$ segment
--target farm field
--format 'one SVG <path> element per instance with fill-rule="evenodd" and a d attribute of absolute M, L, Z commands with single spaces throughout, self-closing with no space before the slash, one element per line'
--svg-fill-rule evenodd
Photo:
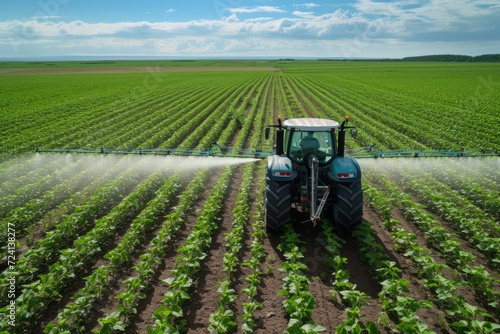
<path fill-rule="evenodd" d="M 264 138 L 264 128 L 278 117 L 317 117 L 341 120 L 347 114 L 358 129 L 358 138 L 345 141 L 349 149 L 359 149 L 375 143 L 380 150 L 413 149 L 500 150 L 500 65 L 495 63 L 436 63 L 313 61 L 217 61 L 78 64 L 72 63 L 0 64 L 0 246 L 2 250 L 0 286 L 0 332 L 17 333 L 236 333 L 317 333 L 485 333 L 500 332 L 500 157 L 360 159 L 365 201 L 363 223 L 352 235 L 337 234 L 326 220 L 315 227 L 299 218 L 281 234 L 266 234 L 264 219 L 265 160 L 222 158 L 56 154 L 35 152 L 36 148 L 208 148 L 215 141 L 228 146 L 272 150 L 273 142 Z"/>

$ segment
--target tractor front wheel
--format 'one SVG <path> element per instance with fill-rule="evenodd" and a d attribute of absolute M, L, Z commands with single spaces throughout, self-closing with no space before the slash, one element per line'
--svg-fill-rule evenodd
<path fill-rule="evenodd" d="M 290 182 L 280 182 L 272 180 L 267 176 L 266 182 L 265 203 L 265 210 L 266 224 L 267 228 L 276 231 L 280 231 L 282 226 L 290 221 L 291 199 L 291 187 Z"/>

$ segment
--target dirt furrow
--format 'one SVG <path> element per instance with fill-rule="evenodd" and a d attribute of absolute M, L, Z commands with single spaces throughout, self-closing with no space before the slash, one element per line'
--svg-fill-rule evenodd
<path fill-rule="evenodd" d="M 217 303 L 219 299 L 218 288 L 218 283 L 224 279 L 226 274 L 223 270 L 223 259 L 226 252 L 225 243 L 225 234 L 231 231 L 233 218 L 232 210 L 233 210 L 235 201 L 242 178 L 235 177 L 227 192 L 227 199 L 223 210 L 220 214 L 219 226 L 212 237 L 212 243 L 209 251 L 195 280 L 196 289 L 191 294 L 191 298 L 186 304 L 184 308 L 184 316 L 189 326 L 187 333 L 206 333 L 209 322 L 210 314 L 216 312 L 218 307 Z M 243 164 L 236 168 L 234 175 L 240 175 L 243 170 Z"/>
<path fill-rule="evenodd" d="M 176 249 L 184 244 L 186 240 L 197 220 L 204 203 L 210 194 L 214 185 L 220 176 L 222 171 L 221 167 L 213 170 L 208 181 L 206 182 L 205 189 L 198 199 L 186 218 L 182 228 L 176 234 L 173 245 L 169 248 L 161 266 L 158 268 L 157 272 L 150 285 L 150 289 L 146 293 L 147 297 L 140 302 L 137 308 L 137 316 L 132 320 L 131 331 L 139 333 L 145 333 L 148 327 L 154 326 L 152 318 L 153 314 L 162 303 L 163 298 L 167 290 L 167 286 L 162 281 L 170 277 L 170 271 L 174 268 L 178 254 Z"/>
<path fill-rule="evenodd" d="M 282 260 L 280 253 L 277 247 L 280 242 L 279 234 L 268 233 L 268 238 L 264 240 L 264 251 L 268 254 L 262 265 L 263 274 L 261 278 L 261 284 L 258 290 L 258 302 L 262 303 L 263 307 L 254 312 L 254 317 L 258 327 L 254 330 L 254 334 L 281 333 L 287 326 L 286 315 L 282 303 L 285 297 L 279 296 L 279 291 L 282 289 L 284 273 L 279 270 Z"/>

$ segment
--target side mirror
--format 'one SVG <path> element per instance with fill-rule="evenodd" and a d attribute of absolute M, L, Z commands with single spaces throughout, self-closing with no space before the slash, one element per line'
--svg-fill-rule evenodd
<path fill-rule="evenodd" d="M 357 137 L 357 130 L 356 128 L 352 128 L 351 131 L 351 137 L 352 139 L 356 139 Z"/>
<path fill-rule="evenodd" d="M 265 132 L 265 139 L 268 140 L 270 135 L 270 127 L 266 127 Z"/>

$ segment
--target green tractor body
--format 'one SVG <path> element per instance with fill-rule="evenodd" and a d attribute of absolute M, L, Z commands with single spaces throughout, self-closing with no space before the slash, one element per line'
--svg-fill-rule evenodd
<path fill-rule="evenodd" d="M 309 118 L 302 118 L 290 119 L 283 121 L 278 116 L 278 125 L 269 126 L 266 130 L 266 137 L 269 138 L 270 128 L 276 128 L 276 145 L 275 154 L 268 157 L 265 200 L 266 218 L 266 224 L 269 229 L 280 230 L 283 225 L 291 221 L 296 213 L 309 213 L 309 220 L 316 224 L 324 217 L 333 222 L 337 228 L 351 230 L 361 223 L 363 212 L 363 195 L 361 185 L 361 172 L 358 162 L 353 158 L 344 156 L 345 137 L 346 129 L 356 129 L 346 126 L 348 117 L 341 123 L 329 119 Z"/>

